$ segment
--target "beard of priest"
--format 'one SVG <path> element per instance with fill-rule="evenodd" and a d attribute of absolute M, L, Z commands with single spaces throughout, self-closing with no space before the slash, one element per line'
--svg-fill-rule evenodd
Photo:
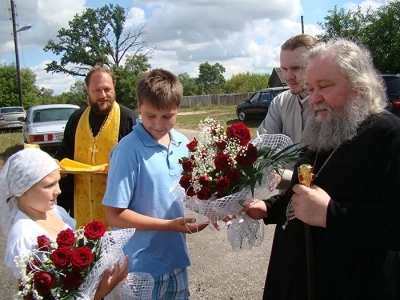
<path fill-rule="evenodd" d="M 135 112 L 115 102 L 114 78 L 108 70 L 102 67 L 94 67 L 88 74 L 85 80 L 89 106 L 78 110 L 72 114 L 66 126 L 63 141 L 55 157 L 56 159 L 69 158 L 86 164 L 97 165 L 109 163 L 109 156 L 111 151 L 121 138 L 131 132 L 138 116 Z M 77 174 L 68 176 L 72 182 L 63 185 L 63 178 L 60 183 L 62 191 L 67 191 L 65 199 L 58 204 L 67 209 L 77 222 L 77 228 L 84 226 L 94 220 L 99 220 L 107 224 L 104 209 L 101 203 L 105 191 L 107 176 L 103 174 Z M 73 190 L 73 201 L 71 201 L 72 195 Z"/>

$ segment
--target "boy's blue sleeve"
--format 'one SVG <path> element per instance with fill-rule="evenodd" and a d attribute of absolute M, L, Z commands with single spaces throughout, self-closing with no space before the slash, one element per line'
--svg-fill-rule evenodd
<path fill-rule="evenodd" d="M 132 151 L 123 151 L 127 149 L 118 147 L 118 144 L 112 151 L 110 155 L 110 163 L 105 194 L 103 198 L 102 204 L 106 206 L 121 208 L 128 208 L 131 200 L 133 196 L 135 187 L 136 165 L 132 156 L 131 157 Z"/>

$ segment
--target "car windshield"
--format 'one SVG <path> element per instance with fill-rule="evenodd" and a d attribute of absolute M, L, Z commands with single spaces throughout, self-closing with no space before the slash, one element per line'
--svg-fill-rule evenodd
<path fill-rule="evenodd" d="M 21 107 L 8 107 L 4 108 L 1 108 L 1 113 L 24 113 L 24 109 Z"/>
<path fill-rule="evenodd" d="M 50 109 L 34 110 L 32 119 L 33 123 L 45 122 L 49 122 L 62 120 L 67 121 L 72 113 L 77 109 L 75 108 L 48 108 Z"/>

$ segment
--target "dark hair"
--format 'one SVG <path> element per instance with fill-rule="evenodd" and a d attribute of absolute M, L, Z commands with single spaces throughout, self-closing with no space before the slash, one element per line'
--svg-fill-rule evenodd
<path fill-rule="evenodd" d="M 102 73 L 106 73 L 110 75 L 112 79 L 114 87 L 116 83 L 116 80 L 113 74 L 108 67 L 105 66 L 100 64 L 96 64 L 95 66 L 90 69 L 85 78 L 85 83 L 88 88 L 90 81 L 91 77 L 94 73 L 98 73 L 98 72 Z"/>
<path fill-rule="evenodd" d="M 146 103 L 158 109 L 162 109 L 171 108 L 173 105 L 180 106 L 183 95 L 183 87 L 179 80 L 179 78 L 169 71 L 161 69 L 155 69 L 143 74 L 137 85 L 136 91 L 137 101 L 139 106 Z"/>
<path fill-rule="evenodd" d="M 281 50 L 290 50 L 292 51 L 300 47 L 307 47 L 305 48 L 310 49 L 313 47 L 317 44 L 317 40 L 313 37 L 309 35 L 305 34 L 300 34 L 295 36 L 294 36 L 289 39 L 281 46 Z"/>

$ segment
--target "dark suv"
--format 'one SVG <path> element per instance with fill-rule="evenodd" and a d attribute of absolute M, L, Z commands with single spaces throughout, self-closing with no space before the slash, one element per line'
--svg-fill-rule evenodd
<path fill-rule="evenodd" d="M 391 106 L 389 109 L 392 113 L 400 117 L 400 74 L 394 75 L 396 74 L 384 74 L 380 75 L 384 81 L 386 85 L 386 92 Z"/>
<path fill-rule="evenodd" d="M 268 88 L 257 91 L 246 101 L 238 105 L 236 109 L 236 113 L 238 117 L 238 119 L 242 121 L 250 119 L 251 117 L 256 118 L 265 118 L 268 111 L 269 106 L 274 97 L 283 92 L 289 89 L 289 87 L 276 87 L 272 88 Z"/>

